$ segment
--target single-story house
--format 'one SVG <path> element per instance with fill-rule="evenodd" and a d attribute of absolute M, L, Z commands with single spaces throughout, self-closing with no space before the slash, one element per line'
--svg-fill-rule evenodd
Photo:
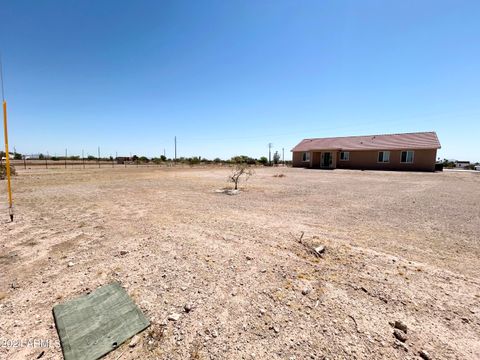
<path fill-rule="evenodd" d="M 435 171 L 435 166 L 437 151 L 442 147 L 435 132 L 418 132 L 412 133 L 341 137 L 304 139 L 292 149 L 293 156 L 292 161 L 294 167 L 318 168 L 331 169 L 339 168 L 348 169 L 383 170 Z"/>
<path fill-rule="evenodd" d="M 455 161 L 455 167 L 458 168 L 465 168 L 469 166 L 470 166 L 470 161 Z"/>

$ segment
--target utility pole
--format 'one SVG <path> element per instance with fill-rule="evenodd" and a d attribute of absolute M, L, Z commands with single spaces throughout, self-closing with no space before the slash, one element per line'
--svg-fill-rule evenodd
<path fill-rule="evenodd" d="M 174 160 L 176 164 L 177 158 L 177 140 L 175 135 L 174 140 L 174 145 L 175 149 Z"/>
<path fill-rule="evenodd" d="M 100 148 L 98 145 L 98 165 L 100 169 Z"/>
<path fill-rule="evenodd" d="M 269 152 L 269 165 L 271 165 L 271 149 L 273 144 L 271 143 L 268 144 Z"/>
<path fill-rule="evenodd" d="M 67 167 L 67 149 L 65 149 L 65 170 Z"/>
<path fill-rule="evenodd" d="M 84 149 L 82 149 L 82 161 L 83 167 L 85 170 L 85 164 L 84 153 Z"/>
<path fill-rule="evenodd" d="M 284 167 L 285 165 L 284 152 L 284 148 L 282 148 L 282 160 Z"/>

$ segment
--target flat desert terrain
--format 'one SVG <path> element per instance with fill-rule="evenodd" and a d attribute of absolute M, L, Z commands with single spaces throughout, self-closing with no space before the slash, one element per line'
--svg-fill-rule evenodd
<path fill-rule="evenodd" d="M 239 195 L 232 196 L 214 191 L 225 186 L 229 168 L 145 168 L 20 170 L 14 181 L 15 221 L 10 224 L 6 208 L 5 181 L 1 182 L 0 261 L 0 359 L 62 359 L 51 307 L 114 281 L 120 282 L 153 324 L 139 336 L 136 346 L 129 347 L 129 340 L 105 358 L 110 359 L 420 359 L 420 354 L 431 359 L 480 359 L 480 173 L 424 173 L 258 168 Z M 407 327 L 405 343 L 395 339 L 393 322 L 402 321 Z M 307 248 L 320 245 L 326 246 L 322 257 L 315 257 Z M 48 340 L 49 347 L 20 342 L 30 339 Z"/>

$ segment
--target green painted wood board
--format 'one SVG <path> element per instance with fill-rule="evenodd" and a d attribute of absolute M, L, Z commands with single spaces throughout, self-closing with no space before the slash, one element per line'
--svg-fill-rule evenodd
<path fill-rule="evenodd" d="M 113 283 L 98 288 L 91 293 L 55 306 L 53 310 L 55 321 L 65 360 L 92 360 L 101 358 L 133 336 L 148 327 L 150 323 L 119 283 Z"/>

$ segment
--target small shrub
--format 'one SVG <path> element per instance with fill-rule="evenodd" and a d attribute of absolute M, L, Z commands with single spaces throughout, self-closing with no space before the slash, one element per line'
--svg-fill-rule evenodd
<path fill-rule="evenodd" d="M 273 175 L 273 177 L 276 177 L 281 178 L 286 177 L 286 175 L 282 173 L 278 174 Z"/>
<path fill-rule="evenodd" d="M 0 164 L 0 180 L 2 180 L 6 179 L 6 165 L 4 164 Z M 11 164 L 10 166 L 10 170 L 11 176 L 15 176 L 16 175 L 16 171 L 14 167 Z"/>
<path fill-rule="evenodd" d="M 241 178 L 243 177 L 245 182 L 253 175 L 254 175 L 254 170 L 249 167 L 246 163 L 240 163 L 236 165 L 232 171 L 231 175 L 229 176 L 228 180 L 234 184 L 234 189 L 237 190 Z"/>

